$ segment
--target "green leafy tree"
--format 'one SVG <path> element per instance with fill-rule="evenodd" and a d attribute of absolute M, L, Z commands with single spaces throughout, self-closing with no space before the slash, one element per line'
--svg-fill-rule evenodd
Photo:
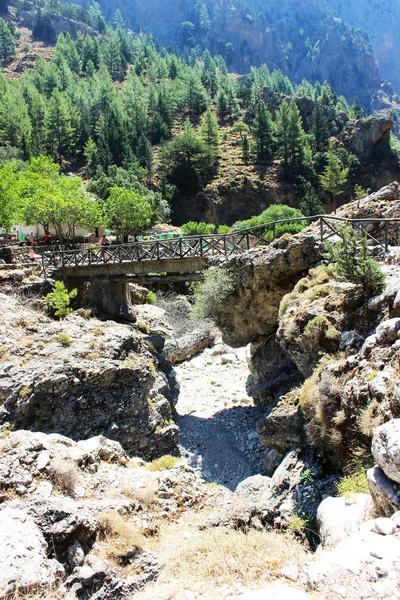
<path fill-rule="evenodd" d="M 310 182 L 304 179 L 303 178 L 302 193 L 302 198 L 300 202 L 299 206 L 301 213 L 307 216 L 311 216 L 325 213 L 323 207 Z"/>
<path fill-rule="evenodd" d="M 18 165 L 17 161 L 13 161 L 0 166 L 0 227 L 4 227 L 6 231 L 10 231 L 13 224 L 17 221 L 19 213 L 20 207 L 19 197 L 16 185 Z"/>
<path fill-rule="evenodd" d="M 48 308 L 52 310 L 56 318 L 63 319 L 71 313 L 73 309 L 70 306 L 71 299 L 76 298 L 78 291 L 75 289 L 68 291 L 62 281 L 58 280 L 55 282 L 53 291 L 43 297 L 46 301 Z"/>
<path fill-rule="evenodd" d="M 137 193 L 124 188 L 112 187 L 104 206 L 105 220 L 108 226 L 117 232 L 119 238 L 124 240 L 130 235 L 135 235 L 150 227 L 155 216 L 153 208 L 148 200 Z"/>
<path fill-rule="evenodd" d="M 196 134 L 190 121 L 186 121 L 183 133 L 177 136 L 166 145 L 163 151 L 163 162 L 165 170 L 169 178 L 170 182 L 179 187 L 181 191 L 192 191 L 198 188 L 200 178 L 205 178 L 214 161 L 213 153 L 203 140 Z"/>
<path fill-rule="evenodd" d="M 217 101 L 217 113 L 220 119 L 224 120 L 227 115 L 229 110 L 228 105 L 228 101 L 225 90 L 221 89 L 218 94 Z"/>
<path fill-rule="evenodd" d="M 270 156 L 272 152 L 272 147 L 274 140 L 272 119 L 268 109 L 264 101 L 261 101 L 258 105 L 253 128 L 253 135 L 255 139 L 257 156 L 260 159 L 264 159 Z"/>
<path fill-rule="evenodd" d="M 207 97 L 199 76 L 195 72 L 191 72 L 187 78 L 186 84 L 185 103 L 186 106 L 189 111 L 190 118 L 202 114 L 206 110 L 207 104 Z"/>
<path fill-rule="evenodd" d="M 329 258 L 334 265 L 329 270 L 335 278 L 341 281 L 348 281 L 361 285 L 365 295 L 370 296 L 383 291 L 385 276 L 381 270 L 378 262 L 373 259 L 368 247 L 368 241 L 366 236 L 358 237 L 352 225 L 348 224 L 341 228 L 340 232 L 341 240 L 329 248 L 328 254 Z"/>
<path fill-rule="evenodd" d="M 337 196 L 343 192 L 344 185 L 346 184 L 348 178 L 349 168 L 344 168 L 339 160 L 333 152 L 329 152 L 328 155 L 328 162 L 324 171 L 320 177 L 320 182 L 324 190 L 325 190 L 331 193 L 333 202 L 334 212 L 336 212 L 337 204 Z"/>

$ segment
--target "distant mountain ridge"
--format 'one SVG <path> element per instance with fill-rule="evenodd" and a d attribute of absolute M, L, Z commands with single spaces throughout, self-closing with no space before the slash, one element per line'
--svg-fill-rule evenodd
<path fill-rule="evenodd" d="M 383 42 L 379 45 L 379 34 L 375 35 L 373 23 L 379 20 L 380 8 L 371 8 L 365 16 L 359 15 L 352 5 L 356 4 L 361 12 L 368 0 L 358 0 L 354 3 L 347 0 L 310 0 L 304 3 L 293 0 L 176 0 L 99 0 L 106 18 L 111 19 L 116 9 L 120 10 L 128 26 L 136 31 L 143 30 L 151 33 L 164 44 L 189 52 L 208 48 L 212 54 L 222 54 L 231 70 L 241 73 L 247 73 L 252 65 L 259 66 L 265 62 L 270 69 L 279 68 L 295 83 L 300 83 L 304 77 L 311 82 L 326 80 L 352 103 L 356 95 L 367 105 L 372 95 L 380 87 L 381 76 L 368 35 L 348 24 L 346 18 L 356 27 L 360 23 L 376 42 L 377 55 L 382 62 L 384 77 L 400 84 L 400 74 L 391 76 L 392 62 Z M 395 23 L 391 23 L 389 44 L 398 44 L 394 40 Z M 389 5 L 389 0 L 374 3 L 380 5 Z M 87 8 L 92 0 L 81 0 Z"/>

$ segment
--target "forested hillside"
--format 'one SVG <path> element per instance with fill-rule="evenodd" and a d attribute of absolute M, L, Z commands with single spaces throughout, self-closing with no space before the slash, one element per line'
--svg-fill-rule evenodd
<path fill-rule="evenodd" d="M 368 118 L 365 122 L 357 121 L 364 114 L 358 99 L 351 105 L 324 80 L 313 85 L 305 79 L 297 86 L 280 70 L 264 64 L 240 76 L 229 72 L 224 56 L 196 48 L 181 54 L 166 49 L 144 34 L 128 34 L 120 11 L 116 12 L 108 26 L 96 2 L 87 11 L 79 6 L 54 2 L 32 3 L 25 0 L 11 7 L 6 20 L 0 19 L 0 42 L 3 46 L 3 63 L 7 76 L 0 76 L 0 129 L 2 184 L 0 204 L 10 206 L 9 200 L 22 180 L 21 194 L 27 198 L 25 169 L 54 181 L 45 161 L 32 163 L 32 159 L 45 155 L 57 162 L 64 172 L 71 170 L 85 180 L 86 189 L 105 202 L 114 188 L 128 190 L 149 202 L 156 219 L 180 223 L 193 219 L 227 225 L 260 213 L 272 203 L 286 202 L 308 214 L 322 210 L 321 201 L 329 208 L 363 191 L 361 186 L 375 188 L 393 179 L 398 168 L 396 154 L 389 149 L 390 122 Z M 38 214 L 8 214 L 7 219 L 23 218 L 27 222 L 38 218 Z M 47 45 L 47 55 L 41 56 L 44 41 L 54 40 L 61 28 L 54 49 Z M 33 57 L 32 68 L 26 68 L 25 60 Z M 28 24 L 32 27 L 32 37 L 26 36 L 30 29 L 20 27 Z M 333 186 L 332 178 L 341 181 Z"/>
<path fill-rule="evenodd" d="M 136 31 L 144 30 L 152 33 L 165 44 L 183 50 L 190 56 L 200 48 L 223 56 L 229 68 L 237 72 L 246 73 L 252 65 L 259 66 L 265 62 L 272 68 L 280 68 L 293 82 L 300 83 L 304 77 L 313 83 L 327 79 L 332 86 L 352 103 L 357 95 L 367 105 L 371 95 L 380 86 L 380 77 L 367 36 L 362 31 L 356 31 L 335 16 L 324 2 L 314 1 L 301 4 L 295 0 L 250 0 L 246 2 L 239 0 L 136 0 L 122 3 L 117 0 L 100 2 L 103 11 L 108 19 L 112 19 L 115 12 L 119 8 L 127 24 Z M 81 0 L 84 6 L 90 7 L 90 0 Z"/>

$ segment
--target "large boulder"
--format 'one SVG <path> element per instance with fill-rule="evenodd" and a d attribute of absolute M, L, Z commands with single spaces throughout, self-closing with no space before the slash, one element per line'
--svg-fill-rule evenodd
<path fill-rule="evenodd" d="M 48 546 L 42 533 L 32 518 L 26 511 L 17 506 L 7 506 L 0 511 L 0 598 L 8 597 L 17 591 L 22 592 L 36 592 L 42 588 L 48 589 L 54 585 L 57 579 L 65 573 L 63 566 L 56 560 L 48 558 Z"/>
<path fill-rule="evenodd" d="M 373 504 L 371 496 L 367 494 L 356 494 L 350 498 L 338 497 L 328 497 L 324 499 L 318 507 L 317 516 L 320 538 L 322 547 L 334 546 L 339 542 L 358 530 L 361 525 L 371 517 L 373 510 Z"/>
<path fill-rule="evenodd" d="M 394 482 L 400 483 L 400 418 L 393 419 L 375 429 L 372 441 L 372 453 L 377 464 L 384 472 L 387 477 Z"/>
<path fill-rule="evenodd" d="M 400 509 L 400 490 L 398 489 L 398 485 L 391 481 L 379 467 L 375 466 L 367 471 L 368 484 L 377 514 L 388 517 Z"/>
<path fill-rule="evenodd" d="M 312 235 L 305 235 L 297 237 L 286 234 L 273 242 L 267 248 L 257 248 L 227 261 L 221 268 L 233 269 L 236 274 L 237 285 L 235 291 L 228 297 L 217 311 L 216 318 L 217 325 L 221 329 L 224 342 L 233 347 L 240 347 L 270 336 L 275 332 L 278 322 L 279 305 L 284 295 L 293 289 L 297 282 L 313 263 L 320 259 L 319 244 L 316 238 Z"/>
<path fill-rule="evenodd" d="M 18 306 L 15 298 L 1 295 L 3 310 L 0 316 L 0 336 L 5 340 L 0 391 L 5 400 L 0 410 L 0 427 L 4 430 L 16 428 L 59 433 L 77 440 L 89 438 L 101 434 L 121 443 L 127 452 L 148 458 L 175 451 L 179 428 L 171 424 L 172 406 L 160 393 L 160 386 L 153 390 L 158 374 L 158 364 L 145 341 L 132 327 L 111 321 L 101 322 L 95 319 L 87 319 L 74 313 L 59 322 L 50 320 L 42 314 L 34 312 L 25 306 Z M 161 371 L 165 392 L 169 396 L 169 382 Z M 164 409 L 169 404 L 168 415 Z M 160 401 L 163 408 L 159 410 Z"/>

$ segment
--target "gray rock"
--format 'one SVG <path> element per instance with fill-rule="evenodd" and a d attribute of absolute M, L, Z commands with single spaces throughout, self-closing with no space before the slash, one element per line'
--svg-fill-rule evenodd
<path fill-rule="evenodd" d="M 400 318 L 392 318 L 391 320 L 385 321 L 378 326 L 376 330 L 376 337 L 377 343 L 383 346 L 391 345 L 397 340 L 400 333 Z"/>
<path fill-rule="evenodd" d="M 48 588 L 55 584 L 57 578 L 64 575 L 64 567 L 57 561 L 47 559 L 47 544 L 41 532 L 33 520 L 26 512 L 18 507 L 5 506 L 0 512 L 0 597 L 4 598 L 18 589 L 21 592 L 36 591 L 42 587 Z"/>
<path fill-rule="evenodd" d="M 400 419 L 393 419 L 376 428 L 373 435 L 372 444 L 372 453 L 377 464 L 384 472 L 388 478 L 395 482 L 400 483 Z"/>
<path fill-rule="evenodd" d="M 247 502 L 257 504 L 261 502 L 263 496 L 269 491 L 270 485 L 270 478 L 265 476 L 259 475 L 254 475 L 243 480 L 236 488 L 235 492 L 242 498 Z"/>
<path fill-rule="evenodd" d="M 70 567 L 73 569 L 76 567 L 83 565 L 85 559 L 85 555 L 83 549 L 81 545 L 78 541 L 76 541 L 68 547 L 67 554 L 67 561 Z"/>
<path fill-rule="evenodd" d="M 361 524 L 369 519 L 373 511 L 373 504 L 371 496 L 367 494 L 355 494 L 352 498 L 334 497 L 329 497 L 323 500 L 318 508 L 317 515 L 321 545 L 325 547 L 336 545 L 339 542 L 358 530 Z"/>
<path fill-rule="evenodd" d="M 400 493 L 399 486 L 389 479 L 382 470 L 382 469 L 376 466 L 366 472 L 370 491 L 374 504 L 376 513 L 385 516 L 389 517 L 394 513 L 400 509 Z"/>

